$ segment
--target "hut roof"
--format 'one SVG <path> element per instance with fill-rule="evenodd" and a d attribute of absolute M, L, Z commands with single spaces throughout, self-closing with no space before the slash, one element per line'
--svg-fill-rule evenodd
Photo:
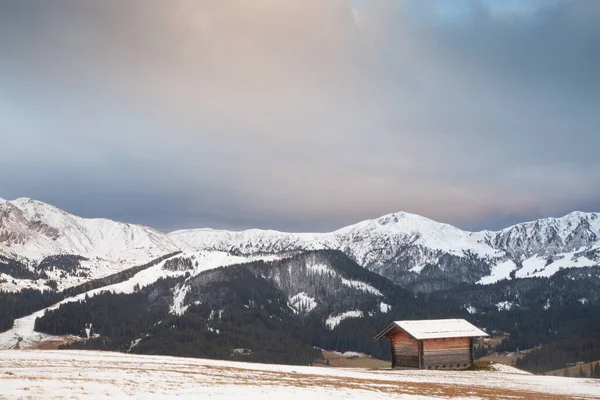
<path fill-rule="evenodd" d="M 377 335 L 374 339 L 379 339 L 386 336 L 396 327 L 404 331 L 413 338 L 417 340 L 449 338 L 474 337 L 479 337 L 488 336 L 488 334 L 473 325 L 464 319 L 439 319 L 435 320 L 422 320 L 394 321 L 384 330 Z"/>

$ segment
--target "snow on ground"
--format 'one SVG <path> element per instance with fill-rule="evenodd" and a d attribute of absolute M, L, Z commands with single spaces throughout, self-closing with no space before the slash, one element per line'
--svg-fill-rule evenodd
<path fill-rule="evenodd" d="M 296 311 L 296 312 L 300 311 L 304 312 L 309 313 L 317 307 L 317 303 L 315 299 L 310 296 L 305 292 L 301 292 L 289 298 L 289 303 Z"/>
<path fill-rule="evenodd" d="M 333 351 L 333 353 L 340 355 L 344 357 L 353 357 L 366 358 L 371 357 L 368 355 L 363 353 L 350 351 L 347 351 L 343 353 L 337 351 Z"/>
<path fill-rule="evenodd" d="M 131 351 L 135 346 L 137 346 L 142 339 L 143 338 L 138 338 L 134 340 L 130 343 L 130 344 L 129 350 L 127 351 Z"/>
<path fill-rule="evenodd" d="M 171 305 L 170 312 L 172 314 L 179 315 L 183 315 L 186 311 L 189 306 L 184 304 L 185 297 L 190 290 L 189 286 L 182 285 L 178 285 L 174 291 L 173 300 L 173 304 Z"/>
<path fill-rule="evenodd" d="M 45 285 L 46 280 L 37 280 L 35 281 L 27 279 L 19 279 L 3 273 L 0 273 L 0 290 L 7 292 L 19 292 L 26 288 L 31 289 L 42 291 L 50 290 L 49 286 Z"/>
<path fill-rule="evenodd" d="M 463 307 L 462 308 L 466 310 L 469 314 L 475 314 L 477 313 L 477 309 L 471 305 L 463 305 Z"/>
<path fill-rule="evenodd" d="M 551 306 L 550 299 L 549 300 L 548 298 L 546 303 L 543 307 L 544 310 L 546 310 L 550 309 Z"/>
<path fill-rule="evenodd" d="M 489 367 L 494 371 L 508 373 L 526 375 L 533 375 L 530 373 L 508 365 L 502 364 L 493 364 Z"/>
<path fill-rule="evenodd" d="M 491 272 L 489 276 L 482 277 L 477 283 L 485 285 L 494 283 L 499 281 L 503 279 L 509 279 L 512 271 L 516 269 L 516 265 L 512 260 L 508 260 L 493 266 Z"/>
<path fill-rule="evenodd" d="M 410 272 L 414 272 L 420 274 L 422 270 L 423 270 L 426 265 L 427 264 L 420 264 L 416 265 L 409 270 Z"/>
<path fill-rule="evenodd" d="M 503 301 L 498 303 L 496 305 L 498 311 L 508 311 L 513 307 L 513 303 L 508 301 Z"/>
<path fill-rule="evenodd" d="M 338 325 L 342 322 L 341 321 L 347 318 L 359 318 L 363 316 L 363 312 L 361 311 L 348 311 L 341 314 L 334 316 L 329 316 L 325 322 L 327 327 L 331 330 L 332 330 Z"/>
<path fill-rule="evenodd" d="M 522 264 L 522 268 L 516 271 L 515 276 L 520 278 L 532 276 L 536 273 L 545 269 L 547 261 L 545 258 L 537 257 L 539 256 L 535 256 L 530 258 L 523 261 Z"/>
<path fill-rule="evenodd" d="M 598 265 L 598 262 L 593 261 L 583 256 L 579 257 L 575 256 L 575 253 L 566 253 L 563 257 L 554 261 L 548 265 L 541 269 L 536 273 L 532 273 L 531 276 L 540 277 L 549 277 L 553 275 L 561 269 L 566 268 L 577 268 L 593 266 Z M 516 276 L 519 277 L 519 274 Z"/>
<path fill-rule="evenodd" d="M 115 399 L 130 398 L 200 398 L 237 399 L 241 398 L 271 400 L 306 398 L 317 399 L 416 400 L 433 399 L 503 399 L 507 400 L 540 399 L 600 399 L 600 381 L 588 379 L 555 377 L 492 371 L 372 370 L 243 363 L 225 361 L 85 351 L 2 351 L 0 355 L 0 398 L 65 398 L 82 399 L 110 397 Z"/>
<path fill-rule="evenodd" d="M 336 275 L 336 272 L 329 267 L 328 265 L 321 263 L 308 263 L 306 266 L 307 270 L 312 272 L 313 273 L 319 275 L 324 274 L 328 274 Z"/>
<path fill-rule="evenodd" d="M 45 271 L 49 279 L 41 279 L 35 280 L 14 278 L 8 275 L 2 274 L 0 281 L 0 290 L 14 292 L 18 292 L 26 288 L 29 288 L 43 291 L 50 289 L 45 283 L 51 280 L 57 281 L 57 291 L 62 291 L 68 288 L 80 285 L 89 281 L 106 277 L 133 267 L 143 265 L 161 256 L 147 254 L 145 255 L 139 255 L 130 259 L 124 260 L 113 261 L 97 258 L 86 260 L 81 260 L 79 270 L 87 273 L 87 276 L 76 276 L 68 274 L 63 275 L 62 271 L 59 269 Z"/>
<path fill-rule="evenodd" d="M 57 283 L 57 290 L 61 291 L 71 287 L 79 285 L 94 279 L 99 279 L 138 265 L 142 265 L 152 260 L 147 258 L 141 259 L 115 262 L 101 259 L 87 260 L 82 260 L 80 270 L 87 272 L 87 276 L 83 277 L 66 274 L 64 276 L 62 271 L 58 269 L 45 271 L 49 279 L 39 279 L 35 280 L 27 279 L 19 279 L 3 273 L 0 277 L 0 290 L 12 292 L 19 292 L 26 288 L 43 291 L 51 289 L 45 284 L 52 279 Z"/>
<path fill-rule="evenodd" d="M 383 296 L 383 295 L 379 290 L 368 284 L 364 282 L 355 280 L 350 280 L 343 278 L 342 279 L 342 284 L 364 292 L 373 294 L 377 296 Z"/>
<path fill-rule="evenodd" d="M 364 282 L 356 280 L 352 280 L 341 277 L 343 286 L 344 285 L 361 291 L 383 297 L 383 294 L 379 290 L 372 286 Z M 314 274 L 329 274 L 333 276 L 338 276 L 337 272 L 325 264 L 319 263 L 313 264 L 311 263 L 306 266 L 307 270 Z"/>
<path fill-rule="evenodd" d="M 380 311 L 383 313 L 388 313 L 391 309 L 392 307 L 389 305 L 385 303 L 381 302 L 380 305 Z"/>
<path fill-rule="evenodd" d="M 530 257 L 522 262 L 523 267 L 517 270 L 517 266 L 513 261 L 509 260 L 500 263 L 492 267 L 491 274 L 480 279 L 477 283 L 482 284 L 491 284 L 499 281 L 503 279 L 510 279 L 510 272 L 515 271 L 515 278 L 540 277 L 549 277 L 553 275 L 561 269 L 566 268 L 576 268 L 593 266 L 598 265 L 598 263 L 583 256 L 578 255 L 577 251 L 563 254 L 555 260 L 549 260 L 545 258 L 537 256 Z"/>

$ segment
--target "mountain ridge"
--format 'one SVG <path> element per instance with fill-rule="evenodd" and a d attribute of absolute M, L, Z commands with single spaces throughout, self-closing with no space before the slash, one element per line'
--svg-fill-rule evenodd
<path fill-rule="evenodd" d="M 204 227 L 184 229 L 178 229 L 171 231 L 163 231 L 147 225 L 128 222 L 122 222 L 112 219 L 104 217 L 82 217 L 78 216 L 51 204 L 43 201 L 28 197 L 23 196 L 10 200 L 0 197 L 0 203 L 23 204 L 32 202 L 45 205 L 67 215 L 86 220 L 100 220 L 116 222 L 120 224 L 139 226 L 166 235 L 190 231 L 230 232 L 234 233 L 255 231 L 256 232 L 263 232 L 282 233 L 287 234 L 292 233 L 300 235 L 322 235 L 343 230 L 347 228 L 375 221 L 383 221 L 391 217 L 398 216 L 408 216 L 440 225 L 444 225 L 470 234 L 497 234 L 519 226 L 533 224 L 545 221 L 560 221 L 572 216 L 590 216 L 596 219 L 600 219 L 600 212 L 575 210 L 561 216 L 555 217 L 546 217 L 519 222 L 497 230 L 488 229 L 478 230 L 471 230 L 460 228 L 449 223 L 440 221 L 418 214 L 405 211 L 398 211 L 385 214 L 378 217 L 370 218 L 358 221 L 334 230 L 325 232 L 292 232 L 275 229 L 250 228 L 237 230 L 233 229 L 220 229 L 208 227 Z"/>
<path fill-rule="evenodd" d="M 272 230 L 251 229 L 239 231 L 217 230 L 209 228 L 178 230 L 166 233 L 140 225 L 118 222 L 102 218 L 81 218 L 42 202 L 27 198 L 19 198 L 11 201 L 0 202 L 0 255 L 38 262 L 54 254 L 70 254 L 111 263 L 141 263 L 159 255 L 175 251 L 220 251 L 247 256 L 261 254 L 289 253 L 324 249 L 341 250 L 363 267 L 416 291 L 430 291 L 448 287 L 461 283 L 492 283 L 499 280 L 532 276 L 550 276 L 562 268 L 600 265 L 600 214 L 575 211 L 559 218 L 553 217 L 516 224 L 498 231 L 487 230 L 471 232 L 412 213 L 397 212 L 366 220 L 327 233 L 291 233 Z"/>

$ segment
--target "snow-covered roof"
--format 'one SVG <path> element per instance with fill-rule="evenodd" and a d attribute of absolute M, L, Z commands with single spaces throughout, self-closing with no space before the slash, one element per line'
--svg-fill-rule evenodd
<path fill-rule="evenodd" d="M 485 332 L 463 319 L 438 319 L 436 320 L 417 320 L 395 321 L 375 337 L 376 340 L 384 337 L 395 328 L 401 329 L 413 338 L 417 340 L 465 337 L 477 337 L 488 336 Z"/>

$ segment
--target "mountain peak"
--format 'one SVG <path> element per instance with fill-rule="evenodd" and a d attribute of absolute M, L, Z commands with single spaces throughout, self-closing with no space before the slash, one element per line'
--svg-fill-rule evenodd
<path fill-rule="evenodd" d="M 433 225 L 446 225 L 441 223 L 419 215 L 401 211 L 388 214 L 372 219 L 367 219 L 348 226 L 342 227 L 335 232 L 342 232 L 350 230 L 360 229 L 369 227 L 379 229 L 383 228 L 388 229 L 396 228 L 409 229 L 418 229 L 422 226 Z"/>
<path fill-rule="evenodd" d="M 441 224 L 441 223 L 420 215 L 401 211 L 394 213 L 388 214 L 378 218 L 374 220 L 382 225 L 387 225 L 410 221 L 415 222 L 430 223 L 434 223 Z"/>
<path fill-rule="evenodd" d="M 59 211 L 62 213 L 67 213 L 59 208 L 50 204 L 34 199 L 26 197 L 20 197 L 13 200 L 5 200 L 6 203 L 9 203 L 21 209 L 25 208 L 30 209 L 46 209 L 50 210 Z"/>
<path fill-rule="evenodd" d="M 100 218 L 81 218 L 44 202 L 25 197 L 21 197 L 1 205 L 4 213 L 0 221 L 0 250 L 15 257 L 33 260 L 40 260 L 51 255 L 62 254 L 78 255 L 88 258 L 99 257 L 112 262 L 135 259 L 145 263 L 155 254 L 165 254 L 179 249 L 163 234 L 147 227 L 108 220 Z"/>
<path fill-rule="evenodd" d="M 593 220 L 598 218 L 598 213 L 594 212 L 573 211 L 561 218 L 572 218 L 587 219 L 591 219 Z"/>
<path fill-rule="evenodd" d="M 54 208 L 58 208 L 42 201 L 34 199 L 27 197 L 20 197 L 10 201 L 10 202 L 14 204 L 20 204 L 18 205 L 29 204 L 36 204 L 43 205 Z"/>
<path fill-rule="evenodd" d="M 401 211 L 396 213 L 388 214 L 373 220 L 365 221 L 369 224 L 376 224 L 381 229 L 410 233 L 409 232 L 435 236 L 439 238 L 440 235 L 448 235 L 452 237 L 463 236 L 470 234 L 470 232 L 464 231 L 452 225 L 434 220 L 420 215 Z"/>
<path fill-rule="evenodd" d="M 496 232 L 491 232 L 494 234 L 503 234 L 507 232 L 518 230 L 533 229 L 540 226 L 563 225 L 569 226 L 573 224 L 577 224 L 583 221 L 594 222 L 594 225 L 598 224 L 598 229 L 600 229 L 600 214 L 595 212 L 573 211 L 563 216 L 542 218 L 535 220 L 519 223 L 500 230 Z"/>

